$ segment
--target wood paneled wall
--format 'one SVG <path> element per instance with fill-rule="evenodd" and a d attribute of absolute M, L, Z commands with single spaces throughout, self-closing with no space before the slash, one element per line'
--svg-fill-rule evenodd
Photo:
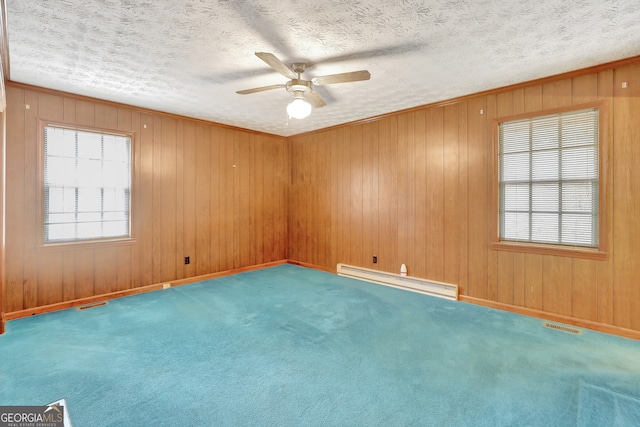
<path fill-rule="evenodd" d="M 413 276 L 459 284 L 462 296 L 640 331 L 640 198 L 636 195 L 640 190 L 640 63 L 470 97 L 444 105 L 427 106 L 373 120 L 284 139 L 14 84 L 7 85 L 5 221 L 4 312 L 10 312 L 285 259 L 332 269 L 340 262 L 397 273 L 404 262 Z M 584 103 L 605 98 L 609 107 L 607 215 L 607 260 L 599 260 L 497 251 L 489 247 L 493 118 Z M 134 244 L 54 251 L 38 249 L 37 118 L 135 132 L 133 215 Z M 184 256 L 191 256 L 191 265 L 184 265 Z"/>
<path fill-rule="evenodd" d="M 2 278 L 0 281 L 0 334 L 4 332 L 5 327 L 4 306 L 3 300 L 4 300 L 5 283 L 4 279 L 5 263 L 5 256 L 6 252 L 5 243 L 5 229 L 4 225 L 5 207 L 5 200 L 4 196 L 5 190 L 5 158 L 5 114 L 4 111 L 0 113 L 0 278 Z"/>
<path fill-rule="evenodd" d="M 640 63 L 611 69 L 470 97 L 448 105 L 424 107 L 372 121 L 297 136 L 290 139 L 292 168 L 289 207 L 289 258 L 335 270 L 338 262 L 398 273 L 402 263 L 407 264 L 410 275 L 459 285 L 461 294 L 478 299 L 640 331 L 640 128 Z M 493 220 L 490 215 L 493 118 L 578 104 L 606 98 L 609 104 L 607 230 L 608 258 L 603 261 L 566 257 L 490 250 L 489 222 Z M 372 255 L 378 255 L 378 264 L 372 264 Z"/>
<path fill-rule="evenodd" d="M 287 202 L 289 182 L 289 152 L 285 139 L 72 96 L 9 83 L 7 90 L 8 97 L 6 143 L 6 259 L 4 307 L 6 313 L 164 282 L 280 260 L 287 258 Z M 85 249 L 43 250 L 36 248 L 38 226 L 38 118 L 80 125 L 134 132 L 134 168 L 132 198 L 132 228 L 136 243 L 128 245 L 101 245 Z M 184 265 L 184 256 L 190 256 L 191 264 Z"/>

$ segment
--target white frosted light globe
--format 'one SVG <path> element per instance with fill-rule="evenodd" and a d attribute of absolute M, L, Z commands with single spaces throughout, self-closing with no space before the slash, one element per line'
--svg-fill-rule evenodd
<path fill-rule="evenodd" d="M 297 98 L 287 105 L 287 112 L 289 117 L 297 119 L 302 119 L 306 117 L 311 113 L 312 107 L 305 99 Z"/>

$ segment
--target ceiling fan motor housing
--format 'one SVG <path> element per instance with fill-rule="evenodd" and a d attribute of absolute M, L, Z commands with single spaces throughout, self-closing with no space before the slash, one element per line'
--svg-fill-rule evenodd
<path fill-rule="evenodd" d="M 286 89 L 289 93 L 302 92 L 306 94 L 311 90 L 311 85 L 312 85 L 311 81 L 304 80 L 298 79 L 292 79 L 286 83 Z"/>

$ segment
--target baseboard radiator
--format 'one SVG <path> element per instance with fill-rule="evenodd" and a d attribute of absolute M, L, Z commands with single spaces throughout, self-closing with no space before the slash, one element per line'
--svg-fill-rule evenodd
<path fill-rule="evenodd" d="M 403 276 L 396 274 L 370 269 L 342 264 L 337 264 L 337 271 L 338 275 L 366 281 L 374 283 L 417 292 L 446 299 L 454 300 L 458 300 L 458 286 L 451 284 L 427 280 L 410 276 Z"/>

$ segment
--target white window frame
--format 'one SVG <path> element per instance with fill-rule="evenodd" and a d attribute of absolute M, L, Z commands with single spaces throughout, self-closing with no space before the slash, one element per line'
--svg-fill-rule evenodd
<path fill-rule="evenodd" d="M 602 101 L 556 109 L 524 114 L 496 119 L 494 123 L 493 187 L 492 210 L 491 245 L 493 249 L 565 256 L 571 256 L 595 259 L 603 259 L 607 258 L 606 247 L 606 202 L 607 152 L 606 137 L 608 130 L 606 103 Z M 502 123 L 524 121 L 547 118 L 551 116 L 558 115 L 593 109 L 597 110 L 599 127 L 597 136 L 598 152 L 598 166 L 597 189 L 598 196 L 597 205 L 592 207 L 597 215 L 598 226 L 596 232 L 595 241 L 590 244 L 571 242 L 548 242 L 514 238 L 504 238 L 500 235 L 503 218 L 501 210 L 503 193 L 501 193 L 500 158 L 500 127 Z M 558 205 L 558 215 L 562 215 L 562 207 Z M 536 182 L 530 179 L 529 184 Z M 558 184 L 562 182 L 560 177 Z"/>
<path fill-rule="evenodd" d="M 87 127 L 64 123 L 49 121 L 39 120 L 39 177 L 40 189 L 39 193 L 40 219 L 39 247 L 42 249 L 47 248 L 74 248 L 80 246 L 86 246 L 134 243 L 132 228 L 132 207 L 134 152 L 134 133 L 94 127 Z M 124 184 L 118 184 L 128 197 L 126 204 L 126 231 L 104 235 L 80 236 L 76 233 L 75 237 L 58 239 L 47 239 L 46 224 L 48 219 L 47 198 L 47 189 L 45 167 L 46 160 L 45 133 L 47 128 L 63 129 L 71 132 L 90 133 L 103 136 L 123 137 L 128 139 L 128 155 L 127 176 Z M 93 184 L 91 188 L 96 189 L 101 188 L 101 206 L 98 221 L 106 221 L 105 217 L 104 192 L 107 187 L 102 184 Z M 68 212 L 78 218 L 79 211 L 77 193 L 74 209 Z M 105 161 L 104 150 L 99 158 L 93 159 L 102 166 L 109 163 Z M 80 185 L 70 187 L 77 189 Z M 76 164 L 78 163 L 76 150 Z M 103 149 L 105 144 L 101 142 Z"/>

